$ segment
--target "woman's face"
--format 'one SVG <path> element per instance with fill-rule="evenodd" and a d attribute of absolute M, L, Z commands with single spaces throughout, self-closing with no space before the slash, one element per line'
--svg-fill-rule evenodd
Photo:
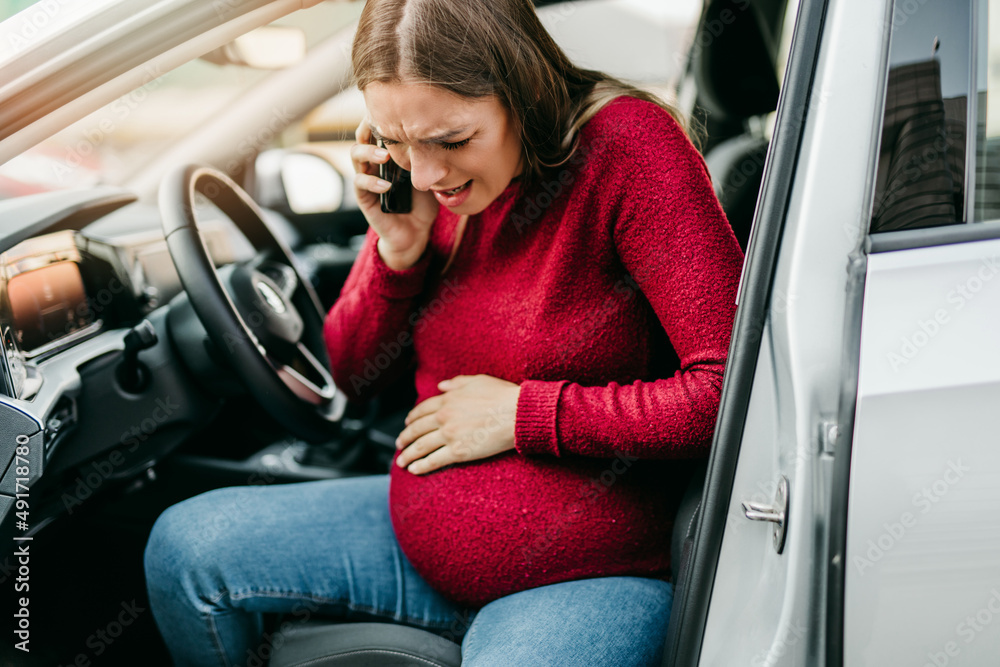
<path fill-rule="evenodd" d="M 442 88 L 422 83 L 376 83 L 366 86 L 364 95 L 374 136 L 382 138 L 393 160 L 411 173 L 412 185 L 420 191 L 431 191 L 440 204 L 459 214 L 475 214 L 481 212 L 503 192 L 522 169 L 522 152 L 521 141 L 510 113 L 494 96 L 472 99 L 459 96 Z"/>

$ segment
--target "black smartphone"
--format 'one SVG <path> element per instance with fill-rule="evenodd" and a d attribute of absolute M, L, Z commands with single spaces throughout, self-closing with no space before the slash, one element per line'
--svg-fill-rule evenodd
<path fill-rule="evenodd" d="M 379 165 L 379 177 L 391 183 L 390 190 L 380 194 L 381 210 L 385 213 L 410 213 L 412 206 L 412 189 L 410 172 L 401 168 L 390 157 L 387 162 Z M 384 144 L 381 139 L 376 139 L 376 145 L 380 148 L 385 148 Z"/>

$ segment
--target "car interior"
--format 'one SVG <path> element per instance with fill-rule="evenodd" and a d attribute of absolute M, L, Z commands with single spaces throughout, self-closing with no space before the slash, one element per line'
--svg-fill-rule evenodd
<path fill-rule="evenodd" d="M 296 212 L 276 172 L 267 173 L 260 158 L 254 168 L 229 176 L 212 168 L 179 164 L 161 181 L 158 205 L 120 187 L 100 186 L 0 200 L 0 327 L 5 352 L 0 393 L 15 400 L 1 406 L 0 433 L 7 443 L 31 432 L 32 622 L 36 640 L 28 657 L 4 646 L 0 664 L 88 664 L 170 664 L 145 600 L 141 553 L 155 518 L 168 506 L 199 493 L 224 486 L 285 483 L 387 473 L 403 420 L 416 399 L 412 369 L 375 399 L 363 404 L 348 402 L 329 376 L 322 337 L 322 317 L 338 297 L 368 225 L 357 208 L 317 213 Z M 708 0 L 703 10 L 677 93 L 683 109 L 704 126 L 702 151 L 718 196 L 743 250 L 748 247 L 784 64 L 784 43 L 795 19 L 785 0 Z M 270 628 L 293 619 L 295 627 L 259 663 L 280 667 L 299 665 L 461 665 L 460 644 L 444 636 L 404 625 L 311 616 L 307 619 L 268 618 Z M 706 467 L 701 461 L 682 500 L 670 544 L 676 601 L 685 584 Z M 3 545 L 14 545 L 16 467 L 13 450 L 0 475 Z M 0 555 L 0 580 L 9 585 L 18 572 L 12 546 Z M 675 603 L 663 664 L 674 664 L 671 648 L 681 628 Z M 251 286 L 263 282 L 269 287 L 263 296 Z M 111 619 L 119 619 L 118 635 L 111 633 Z"/>

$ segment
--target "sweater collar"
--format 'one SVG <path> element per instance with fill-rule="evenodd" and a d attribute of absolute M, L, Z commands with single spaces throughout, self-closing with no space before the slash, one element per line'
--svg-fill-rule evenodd
<path fill-rule="evenodd" d="M 495 211 L 501 209 L 516 197 L 521 190 L 522 182 L 517 179 L 513 179 L 508 185 L 487 207 L 487 210 Z"/>

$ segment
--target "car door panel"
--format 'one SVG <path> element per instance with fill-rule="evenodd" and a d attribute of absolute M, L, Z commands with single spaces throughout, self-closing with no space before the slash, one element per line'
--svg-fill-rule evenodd
<path fill-rule="evenodd" d="M 869 259 L 864 301 L 858 398 L 852 452 L 846 559 L 844 665 L 927 664 L 981 665 L 995 660 L 1000 648 L 1000 624 L 990 622 L 1000 611 L 1000 466 L 995 439 L 1000 427 L 1000 353 L 996 333 L 1000 327 L 1000 239 L 871 254 Z"/>

